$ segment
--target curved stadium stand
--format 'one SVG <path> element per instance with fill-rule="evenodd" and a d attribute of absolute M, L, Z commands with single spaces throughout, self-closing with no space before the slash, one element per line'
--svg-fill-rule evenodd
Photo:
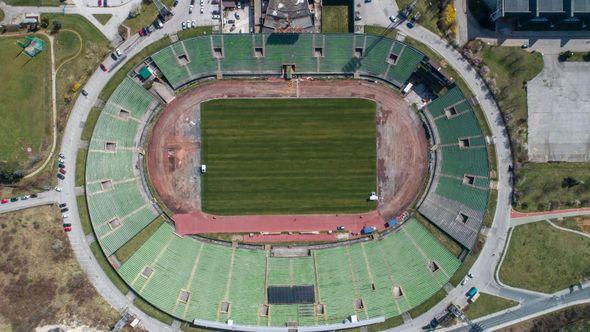
<path fill-rule="evenodd" d="M 419 305 L 441 288 L 458 269 L 460 262 L 417 221 L 412 218 L 399 228 L 376 240 L 330 248 L 310 250 L 308 255 L 288 258 L 272 256 L 272 251 L 210 243 L 197 238 L 176 236 L 172 225 L 165 223 L 117 270 L 134 292 L 165 312 L 180 319 L 210 326 L 230 320 L 241 326 L 284 326 L 289 323 L 305 326 L 340 323 L 349 315 L 357 315 L 360 320 L 394 317 Z M 151 59 L 174 90 L 198 79 L 227 76 L 283 75 L 286 66 L 295 66 L 296 74 L 315 75 L 345 75 L 378 79 L 401 89 L 425 59 L 424 55 L 401 42 L 382 37 L 357 34 L 255 34 L 201 36 L 178 42 L 153 54 Z M 86 194 L 94 232 L 105 254 L 111 256 L 159 215 L 142 188 L 138 169 L 140 156 L 139 140 L 146 121 L 160 105 L 160 101 L 130 77 L 126 77 L 106 103 L 97 122 L 89 148 L 86 172 Z M 485 140 L 472 107 L 456 86 L 428 105 L 424 112 L 434 130 L 436 149 L 436 173 L 418 210 L 440 228 L 468 249 L 472 247 L 481 226 L 488 198 L 489 170 Z M 269 304 L 268 286 L 313 286 L 314 304 Z"/>

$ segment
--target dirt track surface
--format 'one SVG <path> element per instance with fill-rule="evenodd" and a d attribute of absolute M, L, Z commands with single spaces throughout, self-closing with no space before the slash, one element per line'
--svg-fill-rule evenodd
<path fill-rule="evenodd" d="M 388 87 L 360 80 L 302 80 L 289 83 L 283 80 L 272 79 L 268 80 L 223 80 L 203 84 L 180 96 L 167 106 L 154 126 L 148 148 L 148 172 L 161 199 L 174 213 L 177 230 L 180 234 L 239 232 L 238 225 L 248 225 L 246 232 L 269 231 L 307 230 L 305 225 L 308 218 L 316 226 L 312 231 L 343 225 L 353 232 L 358 232 L 363 225 L 383 227 L 383 220 L 399 214 L 411 204 L 420 191 L 427 168 L 427 144 L 423 128 L 417 116 L 402 98 Z M 249 98 L 254 97 L 300 97 L 305 98 L 338 97 L 358 97 L 376 100 L 378 109 L 377 119 L 378 191 L 379 198 L 378 211 L 361 218 L 361 214 L 352 215 L 296 216 L 242 216 L 220 217 L 210 216 L 200 211 L 200 184 L 198 172 L 200 139 L 199 124 L 199 106 L 202 101 L 219 98 Z M 278 224 L 283 225 L 284 229 L 277 229 Z M 285 218 L 289 223 L 281 222 Z M 374 224 L 367 224 L 370 219 Z M 229 221 L 223 224 L 221 220 Z"/>

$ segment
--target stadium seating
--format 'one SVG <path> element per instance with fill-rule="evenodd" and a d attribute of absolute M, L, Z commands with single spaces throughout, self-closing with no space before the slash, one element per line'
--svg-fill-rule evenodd
<path fill-rule="evenodd" d="M 383 316 L 387 318 L 399 315 L 421 304 L 439 290 L 458 269 L 460 262 L 416 220 L 410 219 L 397 230 L 377 240 L 311 251 L 310 257 L 272 258 L 269 252 L 206 242 L 197 238 L 176 236 L 172 225 L 164 223 L 117 271 L 135 293 L 166 313 L 183 320 L 198 319 L 247 325 L 284 326 L 286 322 L 296 322 L 300 325 L 338 323 L 353 313 L 361 319 Z M 294 64 L 296 74 L 359 74 L 388 81 L 398 87 L 404 86 L 425 56 L 406 44 L 385 37 L 356 34 L 239 34 L 199 36 L 175 43 L 153 54 L 151 58 L 174 89 L 204 77 L 239 74 L 280 74 L 284 64 Z M 91 221 L 96 237 L 105 253 L 110 255 L 135 236 L 158 215 L 143 192 L 134 162 L 144 119 L 159 105 L 159 101 L 131 78 L 126 77 L 106 103 L 98 120 L 89 147 L 86 172 L 86 192 Z M 421 213 L 467 248 L 472 247 L 480 229 L 489 194 L 489 169 L 485 138 L 471 104 L 455 86 L 429 104 L 424 111 L 434 128 L 436 144 L 437 168 L 431 187 L 419 208 Z M 316 301 L 324 305 L 324 314 L 318 314 L 308 305 L 269 305 L 267 315 L 260 308 L 267 304 L 266 291 L 269 285 L 314 285 Z M 464 184 L 464 175 L 473 175 L 471 184 Z M 460 223 L 456 217 L 464 215 L 467 219 Z M 394 287 L 402 292 L 394 297 Z"/>
<path fill-rule="evenodd" d="M 489 194 L 489 179 L 490 171 L 485 139 L 477 118 L 470 104 L 458 87 L 453 87 L 426 106 L 424 111 L 433 126 L 435 133 L 435 140 L 439 147 L 437 151 L 437 169 L 434 180 L 425 200 L 421 204 L 418 210 L 440 228 L 464 246 L 470 248 L 474 245 L 483 221 Z"/>
<path fill-rule="evenodd" d="M 219 74 L 232 75 L 282 74 L 282 65 L 295 65 L 295 73 L 310 74 L 351 74 L 357 72 L 364 75 L 378 77 L 389 81 L 394 85 L 399 87 L 405 84 L 424 58 L 423 54 L 400 42 L 381 36 L 369 36 L 349 34 L 230 34 L 202 36 L 178 42 L 155 53 L 151 57 L 170 84 L 176 89 L 190 81 Z M 355 47 L 361 48 L 361 54 L 355 56 Z M 389 57 L 392 53 L 398 58 L 394 63 Z"/>
<path fill-rule="evenodd" d="M 124 263 L 118 271 L 123 278 L 138 294 L 163 311 L 184 320 L 201 319 L 224 322 L 231 318 L 235 324 L 252 325 L 268 324 L 281 327 L 288 321 L 294 321 L 302 325 L 337 323 L 353 313 L 363 319 L 380 316 L 390 317 L 398 315 L 420 304 L 434 294 L 450 277 L 458 269 L 460 262 L 415 220 L 411 219 L 404 224 L 400 230 L 378 241 L 326 249 L 312 250 L 312 257 L 270 258 L 267 251 L 236 248 L 203 242 L 191 237 L 182 238 L 175 235 L 173 226 L 165 223 Z M 324 305 L 325 315 L 314 315 L 312 309 L 303 305 L 270 305 L 268 316 L 259 316 L 260 307 L 266 303 L 265 291 L 268 285 L 314 285 L 316 289 L 316 302 Z M 398 298 L 393 297 L 393 285 L 401 286 L 403 295 Z M 433 273 L 428 268 L 428 263 L 434 260 L 440 268 Z M 187 289 L 190 293 L 188 299 L 182 300 L 180 294 Z M 223 301 L 230 305 L 227 311 L 221 311 Z M 147 267 L 152 271 L 147 277 L 143 270 Z M 355 308 L 355 303 L 360 300 L 363 305 Z"/>
<path fill-rule="evenodd" d="M 125 77 L 106 103 L 97 121 L 89 147 L 86 166 L 86 188 L 88 208 L 94 231 L 105 253 L 109 255 L 113 253 L 151 222 L 157 215 L 150 206 L 149 202 L 141 195 L 139 188 L 139 182 L 134 172 L 133 156 L 136 143 L 134 142 L 139 133 L 140 124 L 145 115 L 157 107 L 159 103 L 157 99 L 141 86 L 129 77 Z"/>

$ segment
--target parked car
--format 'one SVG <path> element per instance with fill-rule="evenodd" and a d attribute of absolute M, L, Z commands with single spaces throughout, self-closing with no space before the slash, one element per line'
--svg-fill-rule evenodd
<path fill-rule="evenodd" d="M 339 231 L 344 231 L 345 230 L 345 226 L 338 226 L 337 229 Z"/>
<path fill-rule="evenodd" d="M 173 7 L 176 7 L 178 5 L 179 1 L 180 0 L 174 0 L 173 5 Z"/>
<path fill-rule="evenodd" d="M 241 1 L 238 1 L 237 4 L 237 9 L 242 9 L 242 6 Z"/>
<path fill-rule="evenodd" d="M 67 206 L 67 204 L 65 203 L 61 203 L 60 205 L 59 203 L 59 208 L 63 208 Z"/>
<path fill-rule="evenodd" d="M 116 61 L 118 58 L 117 54 L 114 52 L 112 52 L 110 56 L 111 56 L 112 59 Z"/>
<path fill-rule="evenodd" d="M 194 7 L 194 5 L 190 5 L 189 8 L 189 14 L 192 14 Z"/>
<path fill-rule="evenodd" d="M 71 227 L 71 223 L 63 223 L 63 227 Z"/>
<path fill-rule="evenodd" d="M 66 174 L 66 170 L 64 168 L 60 168 L 59 170 L 59 174 L 60 173 L 65 175 Z"/>
<path fill-rule="evenodd" d="M 59 163 L 58 166 L 58 168 L 65 168 L 65 165 L 61 163 Z"/>
<path fill-rule="evenodd" d="M 58 161 L 58 162 L 63 164 L 65 161 L 63 158 L 59 158 Z"/>
<path fill-rule="evenodd" d="M 1 204 L 5 204 L 9 202 L 9 200 L 7 199 L 4 199 L 0 200 L 0 202 Z"/>
<path fill-rule="evenodd" d="M 200 8 L 200 13 L 203 14 L 204 12 L 204 8 L 202 5 Z"/>
<path fill-rule="evenodd" d="M 15 202 L 19 200 L 19 198 L 18 197 L 14 197 L 10 199 L 10 202 Z"/>
<path fill-rule="evenodd" d="M 69 232 L 73 229 L 70 227 L 64 227 L 64 231 L 67 232 Z"/>
<path fill-rule="evenodd" d="M 82 89 L 81 92 L 82 95 L 84 96 L 88 96 L 88 92 L 86 90 Z"/>
<path fill-rule="evenodd" d="M 138 29 L 138 31 L 137 31 L 140 36 L 145 36 L 145 33 L 143 29 Z"/>
<path fill-rule="evenodd" d="M 216 14 L 213 14 L 212 17 L 212 19 L 220 19 L 220 15 Z"/>
<path fill-rule="evenodd" d="M 67 219 L 69 216 L 69 214 L 67 213 L 63 213 L 62 216 L 62 218 Z"/>
<path fill-rule="evenodd" d="M 37 198 L 38 196 L 38 194 L 31 194 L 30 197 L 33 198 Z"/>
<path fill-rule="evenodd" d="M 191 25 L 192 28 L 196 28 L 196 20 L 192 20 Z"/>
<path fill-rule="evenodd" d="M 30 195 L 24 195 L 19 198 L 22 200 L 28 200 L 30 197 Z"/>
<path fill-rule="evenodd" d="M 60 211 L 63 213 L 70 211 L 69 210 L 66 206 L 64 209 L 63 207 Z"/>
<path fill-rule="evenodd" d="M 116 50 L 115 48 L 115 54 L 116 52 L 117 56 L 120 56 L 118 57 L 122 56 L 122 53 L 118 47 Z"/>
<path fill-rule="evenodd" d="M 393 15 L 389 17 L 390 21 L 394 24 L 396 24 L 400 22 L 400 18 L 397 16 Z"/>
<path fill-rule="evenodd" d="M 62 190 L 62 188 L 58 186 L 57 185 L 54 189 L 56 190 L 54 191 L 61 192 Z"/>
<path fill-rule="evenodd" d="M 65 178 L 63 174 L 59 173 L 57 173 L 57 178 L 61 180 L 64 180 Z"/>
<path fill-rule="evenodd" d="M 155 32 L 155 27 L 152 25 L 148 26 L 146 29 L 148 34 L 151 34 L 154 30 Z"/>
<path fill-rule="evenodd" d="M 182 30 L 185 30 L 186 28 L 186 22 L 183 21 L 181 25 Z"/>
<path fill-rule="evenodd" d="M 102 69 L 105 73 L 106 72 L 108 71 L 105 65 L 101 63 L 100 65 L 101 71 Z"/>
<path fill-rule="evenodd" d="M 236 12 L 234 16 L 235 16 L 236 19 L 240 19 L 240 16 L 238 12 Z"/>

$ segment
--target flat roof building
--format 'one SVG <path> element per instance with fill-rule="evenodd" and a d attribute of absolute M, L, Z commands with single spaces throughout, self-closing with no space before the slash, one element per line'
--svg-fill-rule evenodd
<path fill-rule="evenodd" d="M 309 5 L 307 0 L 269 0 L 266 9 L 263 26 L 262 28 L 263 32 L 314 32 L 314 27 L 313 16 L 310 10 Z"/>
<path fill-rule="evenodd" d="M 495 19 L 502 17 L 515 19 L 517 26 L 526 29 L 527 27 L 536 28 L 541 28 L 545 26 L 549 29 L 557 28 L 562 29 L 587 29 L 590 17 L 590 0 L 499 0 L 497 10 L 493 17 Z"/>

